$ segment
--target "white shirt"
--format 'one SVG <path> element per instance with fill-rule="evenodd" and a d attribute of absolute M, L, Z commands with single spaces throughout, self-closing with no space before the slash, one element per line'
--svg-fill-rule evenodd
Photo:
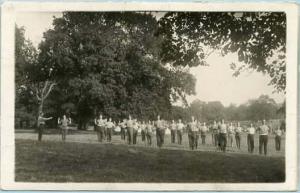
<path fill-rule="evenodd" d="M 109 121 L 106 123 L 106 127 L 110 129 L 114 127 L 114 123 Z"/>
<path fill-rule="evenodd" d="M 221 124 L 220 133 L 225 134 L 227 133 L 227 128 L 226 124 Z"/>
<path fill-rule="evenodd" d="M 275 131 L 276 136 L 282 136 L 282 130 L 278 129 Z"/>
<path fill-rule="evenodd" d="M 201 132 L 206 133 L 208 130 L 209 129 L 205 126 L 202 126 L 201 128 Z"/>
<path fill-rule="evenodd" d="M 230 134 L 234 134 L 234 127 L 233 126 L 229 126 L 228 129 L 228 133 Z"/>
<path fill-rule="evenodd" d="M 253 127 L 249 127 L 248 130 L 248 134 L 253 134 L 251 135 L 255 134 L 255 128 Z"/>
<path fill-rule="evenodd" d="M 259 134 L 262 135 L 268 135 L 269 127 L 267 125 L 263 125 L 260 127 Z"/>
<path fill-rule="evenodd" d="M 184 124 L 182 123 L 178 123 L 177 126 L 177 130 L 182 131 L 184 127 Z"/>
<path fill-rule="evenodd" d="M 192 122 L 190 123 L 191 129 L 191 131 L 199 131 L 198 126 L 197 128 L 197 123 L 196 122 Z"/>
<path fill-rule="evenodd" d="M 174 130 L 172 131 L 176 130 L 176 123 L 172 123 L 171 126 L 171 130 Z"/>

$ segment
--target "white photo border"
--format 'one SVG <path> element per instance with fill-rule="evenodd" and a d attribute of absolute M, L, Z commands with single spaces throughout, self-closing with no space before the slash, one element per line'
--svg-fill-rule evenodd
<path fill-rule="evenodd" d="M 298 57 L 298 7 L 296 3 L 217 3 L 167 2 L 163 3 L 143 2 L 86 2 L 67 2 L 5 2 L 1 7 L 1 179 L 1 188 L 8 190 L 78 190 L 143 191 L 199 191 L 203 190 L 210 191 L 259 191 L 292 191 L 297 189 L 298 154 L 297 131 L 298 83 L 297 79 L 298 75 L 298 65 L 297 61 Z M 286 94 L 286 127 L 288 128 L 286 134 L 286 150 L 285 155 L 286 177 L 286 181 L 282 183 L 32 183 L 15 182 L 14 178 L 15 156 L 15 147 L 14 124 L 15 86 L 14 75 L 15 71 L 14 58 L 14 33 L 16 14 L 18 12 L 61 12 L 63 11 L 204 11 L 220 11 L 224 12 L 228 11 L 232 12 L 236 11 L 245 12 L 262 11 L 285 12 L 287 20 L 286 58 L 287 62 L 286 71 L 287 75 Z"/>

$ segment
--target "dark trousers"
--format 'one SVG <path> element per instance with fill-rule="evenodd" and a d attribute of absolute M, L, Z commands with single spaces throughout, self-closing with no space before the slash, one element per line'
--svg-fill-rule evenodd
<path fill-rule="evenodd" d="M 42 141 L 43 130 L 44 130 L 45 125 L 44 124 L 40 124 L 38 127 L 38 141 Z"/>
<path fill-rule="evenodd" d="M 121 134 L 120 132 L 121 138 L 121 140 L 125 140 L 125 128 L 121 128 Z"/>
<path fill-rule="evenodd" d="M 141 131 L 142 140 L 144 143 L 146 136 L 146 134 L 144 130 Z"/>
<path fill-rule="evenodd" d="M 112 136 L 112 128 L 107 128 L 106 131 L 106 135 L 108 143 L 109 142 L 111 142 Z"/>
<path fill-rule="evenodd" d="M 158 147 L 162 147 L 162 146 L 164 143 L 164 136 L 165 132 L 164 129 L 158 129 L 157 127 L 156 131 L 157 145 Z"/>
<path fill-rule="evenodd" d="M 220 146 L 221 149 L 224 153 L 226 151 L 227 141 L 227 134 L 225 133 L 221 133 L 219 134 Z"/>
<path fill-rule="evenodd" d="M 133 132 L 133 144 L 136 144 L 137 142 L 137 137 L 138 131 L 134 129 Z"/>
<path fill-rule="evenodd" d="M 177 138 L 178 144 L 180 144 L 181 146 L 182 142 L 182 131 L 178 130 L 177 133 Z"/>
<path fill-rule="evenodd" d="M 97 137 L 99 142 L 102 142 L 104 138 L 104 132 L 105 128 L 103 127 L 101 127 L 97 126 L 96 129 Z"/>
<path fill-rule="evenodd" d="M 127 138 L 128 144 L 130 144 L 131 146 L 133 139 L 133 128 L 129 127 L 127 127 Z"/>
<path fill-rule="evenodd" d="M 175 131 L 176 130 L 171 130 L 171 143 L 175 143 L 175 133 L 176 135 Z"/>
<path fill-rule="evenodd" d="M 189 139 L 190 141 L 190 147 L 192 150 L 197 149 L 198 144 L 198 140 L 199 136 L 197 131 L 192 131 L 191 130 Z"/>
<path fill-rule="evenodd" d="M 240 147 L 241 137 L 239 133 L 236 133 L 235 137 L 237 148 L 240 149 Z"/>
<path fill-rule="evenodd" d="M 206 144 L 206 140 L 205 142 L 206 138 L 206 134 L 202 133 L 201 135 L 202 143 L 204 146 Z"/>
<path fill-rule="evenodd" d="M 251 153 L 253 153 L 254 149 L 254 135 L 253 134 L 249 134 L 248 133 L 247 138 L 248 152 Z"/>
<path fill-rule="evenodd" d="M 150 145 L 152 145 L 152 134 L 151 133 L 147 133 L 146 136 L 147 140 L 147 144 Z"/>
<path fill-rule="evenodd" d="M 261 155 L 264 148 L 264 154 L 267 155 L 267 147 L 268 139 L 268 135 L 259 135 L 259 152 Z"/>
<path fill-rule="evenodd" d="M 214 133 L 214 138 L 215 146 L 220 146 L 219 139 L 219 134 L 218 133 Z"/>
<path fill-rule="evenodd" d="M 278 151 L 280 151 L 281 147 L 281 136 L 277 136 L 276 134 L 275 139 L 275 149 Z"/>

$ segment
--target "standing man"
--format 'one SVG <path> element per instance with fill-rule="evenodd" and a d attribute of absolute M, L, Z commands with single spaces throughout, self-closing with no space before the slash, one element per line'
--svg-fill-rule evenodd
<path fill-rule="evenodd" d="M 128 119 L 126 124 L 127 128 L 127 136 L 128 144 L 131 145 L 133 140 L 133 128 L 134 124 L 133 126 L 133 121 L 130 115 L 129 114 L 129 119 Z"/>
<path fill-rule="evenodd" d="M 164 126 L 162 120 L 160 120 L 160 115 L 158 115 L 156 123 L 156 131 L 157 145 L 160 149 L 161 148 L 164 142 Z"/>
<path fill-rule="evenodd" d="M 240 149 L 241 137 L 242 127 L 240 125 L 240 121 L 239 123 L 238 121 L 237 126 L 235 130 L 235 137 L 237 148 Z"/>
<path fill-rule="evenodd" d="M 126 119 L 123 119 L 123 120 L 119 125 L 121 129 L 121 133 L 120 131 L 121 136 L 121 140 L 125 140 L 126 132 Z"/>
<path fill-rule="evenodd" d="M 219 137 L 221 150 L 224 152 L 226 151 L 227 141 L 227 126 L 224 121 L 223 119 L 222 122 L 220 126 L 220 130 Z"/>
<path fill-rule="evenodd" d="M 231 121 L 229 128 L 228 126 L 228 139 L 230 143 L 230 147 L 233 147 L 234 135 L 234 130 L 235 130 L 233 125 Z"/>
<path fill-rule="evenodd" d="M 194 118 L 194 116 L 192 116 L 192 122 L 190 124 L 190 147 L 192 150 L 197 149 L 198 143 L 199 129 L 197 123 L 197 122 Z"/>
<path fill-rule="evenodd" d="M 247 136 L 248 152 L 251 153 L 253 153 L 254 147 L 254 140 L 255 128 L 254 128 L 252 123 L 251 123 L 249 128 L 247 130 L 248 135 Z"/>
<path fill-rule="evenodd" d="M 135 145 L 137 142 L 137 138 L 139 127 L 139 122 L 138 124 L 137 119 L 134 119 L 133 122 L 133 144 Z"/>
<path fill-rule="evenodd" d="M 281 147 L 281 141 L 282 131 L 279 126 L 276 131 L 275 129 L 275 147 L 276 151 L 280 151 Z"/>
<path fill-rule="evenodd" d="M 215 120 L 213 124 L 211 127 L 212 141 L 212 145 L 213 145 L 217 146 L 216 135 L 218 128 L 218 126 Z"/>
<path fill-rule="evenodd" d="M 66 114 L 65 116 L 64 114 L 62 119 L 58 118 L 58 124 L 62 125 L 61 126 L 62 132 L 62 140 L 64 141 L 66 140 L 66 136 L 68 132 L 68 124 L 71 124 L 71 118 L 67 118 Z"/>
<path fill-rule="evenodd" d="M 106 123 L 101 114 L 100 114 L 98 119 L 95 120 L 96 130 L 97 135 L 99 143 L 100 141 L 101 143 L 104 137 L 104 132 Z"/>
<path fill-rule="evenodd" d="M 112 136 L 112 132 L 115 126 L 116 125 L 112 122 L 112 118 L 109 118 L 108 123 L 107 121 L 106 126 L 107 140 L 109 142 L 111 142 Z"/>
<path fill-rule="evenodd" d="M 45 127 L 45 121 L 50 120 L 54 117 L 51 117 L 47 118 L 43 117 L 44 113 L 42 112 L 41 111 L 38 117 L 37 125 L 38 129 L 38 141 L 41 141 L 42 139 L 43 131 Z"/>
<path fill-rule="evenodd" d="M 202 127 L 201 128 L 201 133 L 202 145 L 205 145 L 206 143 L 206 135 L 208 131 L 208 129 L 205 122 L 204 122 Z"/>
<path fill-rule="evenodd" d="M 178 124 L 176 125 L 177 133 L 177 140 L 179 145 L 183 144 L 182 143 L 182 137 L 183 133 L 184 125 L 181 120 L 180 118 L 178 121 Z"/>
<path fill-rule="evenodd" d="M 267 155 L 267 150 L 268 138 L 269 128 L 266 124 L 266 122 L 267 121 L 263 120 L 263 124 L 259 127 L 259 153 L 262 154 L 262 149 L 264 149 L 264 155 Z"/>
<path fill-rule="evenodd" d="M 175 121 L 173 119 L 172 122 L 170 126 L 171 136 L 171 143 L 175 143 L 175 138 L 177 125 Z"/>
<path fill-rule="evenodd" d="M 153 125 L 149 119 L 148 124 L 146 124 L 146 135 L 147 143 L 150 147 L 152 145 L 152 141 L 153 129 Z"/>
<path fill-rule="evenodd" d="M 140 125 L 142 140 L 142 142 L 145 142 L 146 140 L 146 128 L 145 121 L 142 121 L 142 123 Z"/>

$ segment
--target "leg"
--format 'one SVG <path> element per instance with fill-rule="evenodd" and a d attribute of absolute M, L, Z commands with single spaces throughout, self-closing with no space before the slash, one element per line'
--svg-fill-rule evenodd
<path fill-rule="evenodd" d="M 262 154 L 262 148 L 263 144 L 261 143 L 263 143 L 263 139 L 261 135 L 259 135 L 259 154 Z"/>
<path fill-rule="evenodd" d="M 251 152 L 252 154 L 254 150 L 254 135 L 251 135 L 250 138 Z"/>
<path fill-rule="evenodd" d="M 266 134 L 264 137 L 264 154 L 267 155 L 267 149 L 268 141 L 268 137 Z"/>

